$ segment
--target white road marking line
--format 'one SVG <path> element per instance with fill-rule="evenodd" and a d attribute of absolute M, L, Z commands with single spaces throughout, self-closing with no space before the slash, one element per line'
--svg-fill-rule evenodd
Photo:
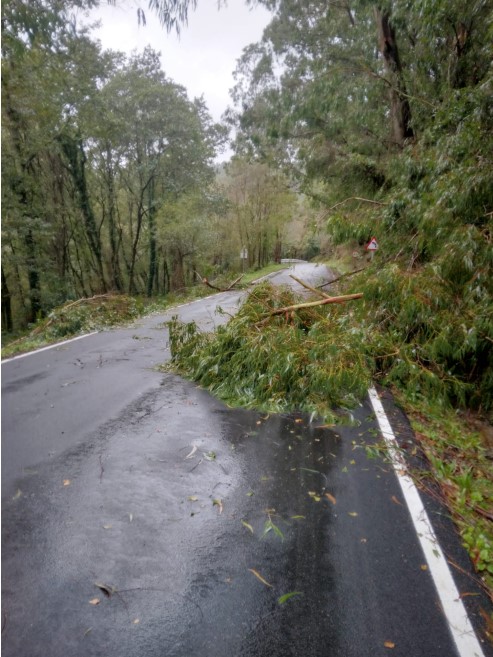
<path fill-rule="evenodd" d="M 74 341 L 94 335 L 98 333 L 98 330 L 90 333 L 86 334 L 58 343 L 37 349 L 37 350 L 18 355 L 1 361 L 1 364 L 6 363 L 38 353 L 57 347 L 59 347 Z M 198 302 L 210 299 L 220 293 L 216 293 L 187 302 L 178 305 L 165 310 L 163 314 L 169 313 L 176 309 L 182 308 Z M 266 278 L 271 275 L 267 275 L 263 278 Z M 230 290 L 233 291 L 238 292 L 238 290 Z"/>
<path fill-rule="evenodd" d="M 44 347 L 40 348 L 39 349 L 15 356 L 11 358 L 2 360 L 1 363 L 2 365 L 9 362 L 19 359 L 54 348 L 63 346 L 63 345 L 94 335 L 98 333 L 98 331 L 94 331 L 87 334 L 81 335 L 71 339 Z"/>
<path fill-rule="evenodd" d="M 446 558 L 439 544 L 417 489 L 412 479 L 407 473 L 407 467 L 404 460 L 398 450 L 398 444 L 391 426 L 375 388 L 370 388 L 368 392 L 381 432 L 386 443 L 391 461 L 413 521 L 414 526 L 440 599 L 443 610 L 447 620 L 460 657 L 485 657 L 449 569 Z"/>

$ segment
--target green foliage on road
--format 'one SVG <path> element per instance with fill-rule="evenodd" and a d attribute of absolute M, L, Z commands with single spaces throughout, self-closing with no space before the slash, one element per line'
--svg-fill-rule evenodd
<path fill-rule="evenodd" d="M 170 341 L 173 366 L 205 387 L 229 404 L 275 411 L 298 409 L 313 412 L 332 420 L 335 409 L 351 408 L 366 391 L 370 378 L 369 362 L 365 354 L 358 346 L 364 339 L 363 333 L 347 325 L 347 314 L 341 309 L 306 308 L 294 313 L 269 318 L 269 312 L 299 302 L 289 289 L 276 288 L 265 282 L 254 289 L 235 317 L 225 326 L 218 327 L 214 335 L 199 332 L 195 324 L 182 324 L 175 318 L 170 324 Z"/>
<path fill-rule="evenodd" d="M 201 333 L 194 323 L 182 324 L 175 317 L 170 323 L 171 369 L 196 381 L 230 405 L 273 411 L 303 410 L 326 418 L 329 423 L 350 418 L 351 407 L 364 397 L 372 378 L 391 384 L 400 402 L 408 412 L 421 447 L 430 465 L 429 470 L 416 473 L 421 488 L 441 497 L 449 507 L 483 585 L 491 595 L 493 591 L 493 533 L 491 527 L 493 516 L 493 432 L 489 433 L 490 425 L 474 416 L 454 409 L 451 401 L 464 386 L 459 376 L 440 378 L 439 373 L 414 362 L 413 346 L 406 346 L 401 334 L 395 343 L 389 337 L 384 321 L 374 310 L 374 300 L 370 292 L 382 278 L 374 269 L 364 288 L 367 296 L 364 302 L 357 299 L 350 308 L 335 305 L 305 309 L 270 317 L 271 312 L 299 301 L 290 290 L 276 288 L 267 283 L 256 286 L 237 315 L 213 334 Z M 445 315 L 436 320 L 447 328 Z M 394 292 L 397 308 L 402 295 Z M 413 303 L 414 296 L 403 295 Z M 398 361 L 407 355 L 403 366 Z"/>

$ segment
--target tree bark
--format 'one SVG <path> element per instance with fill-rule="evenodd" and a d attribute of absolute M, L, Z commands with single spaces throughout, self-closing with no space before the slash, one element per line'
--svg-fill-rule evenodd
<path fill-rule="evenodd" d="M 63 134 L 59 136 L 60 143 L 69 165 L 69 170 L 73 180 L 77 195 L 80 209 L 84 218 L 87 238 L 91 252 L 96 262 L 96 268 L 99 278 L 99 283 L 104 292 L 107 290 L 107 286 L 104 274 L 101 243 L 100 236 L 96 224 L 96 220 L 93 212 L 88 189 L 85 170 L 86 157 L 84 151 L 81 136 L 73 137 L 67 134 Z"/>
<path fill-rule="evenodd" d="M 2 265 L 1 270 L 1 303 L 2 309 L 1 313 L 2 321 L 2 328 L 4 327 L 9 332 L 11 332 L 13 328 L 13 324 L 11 304 L 11 295 L 7 283 L 4 271 Z"/>
<path fill-rule="evenodd" d="M 114 288 L 121 293 L 123 286 L 119 262 L 119 255 L 118 250 L 119 242 L 117 234 L 115 210 L 115 194 L 114 173 L 111 160 L 111 145 L 107 141 L 106 148 L 106 171 L 107 187 L 108 209 L 108 227 L 110 246 L 110 270 L 111 282 Z"/>
<path fill-rule="evenodd" d="M 41 297 L 40 280 L 37 263 L 34 238 L 31 230 L 29 229 L 25 237 L 25 242 L 27 253 L 27 261 L 28 277 L 30 297 L 30 314 L 28 320 L 30 323 L 35 322 L 41 313 Z"/>
<path fill-rule="evenodd" d="M 414 132 L 411 123 L 411 110 L 407 95 L 394 29 L 390 20 L 390 14 L 378 7 L 374 7 L 375 18 L 378 32 L 379 48 L 384 60 L 385 66 L 393 82 L 390 91 L 391 115 L 393 136 L 396 143 L 401 146 L 407 141 L 414 138 Z"/>
<path fill-rule="evenodd" d="M 148 216 L 149 238 L 149 269 L 147 283 L 147 296 L 151 297 L 153 293 L 154 282 L 156 277 L 157 257 L 157 247 L 155 217 L 156 211 L 154 203 L 154 180 L 152 180 L 148 190 Z"/>
<path fill-rule="evenodd" d="M 132 244 L 132 248 L 130 264 L 129 271 L 129 281 L 128 288 L 129 294 L 135 293 L 135 266 L 137 255 L 137 250 L 142 224 L 144 212 L 143 203 L 142 197 L 141 197 L 138 208 L 137 213 L 137 226 L 135 236 Z"/>

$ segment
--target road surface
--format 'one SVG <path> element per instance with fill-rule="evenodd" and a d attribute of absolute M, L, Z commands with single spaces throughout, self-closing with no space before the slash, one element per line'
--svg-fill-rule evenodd
<path fill-rule="evenodd" d="M 303 415 L 268 415 L 226 407 L 190 382 L 155 369 L 169 357 L 165 321 L 178 312 L 185 321 L 195 319 L 207 328 L 224 319 L 213 312 L 217 305 L 233 313 L 242 296 L 234 291 L 188 304 L 168 314 L 147 318 L 128 328 L 104 332 L 2 363 L 2 577 L 3 581 L 2 650 L 4 657 L 287 657 L 384 657 L 475 657 L 458 652 L 395 473 L 387 459 L 369 459 L 365 445 L 374 443 L 380 430 L 369 400 L 355 411 L 356 425 L 326 429 Z M 478 632 L 479 648 L 486 656 L 493 654 L 482 634 L 481 610 L 490 610 L 470 574 L 468 561 L 443 510 L 431 500 L 425 501 L 447 555 L 456 565 L 454 578 Z M 405 419 L 384 395 L 383 403 L 401 440 L 413 441 Z M 294 274 L 320 284 L 322 268 L 296 264 Z"/>

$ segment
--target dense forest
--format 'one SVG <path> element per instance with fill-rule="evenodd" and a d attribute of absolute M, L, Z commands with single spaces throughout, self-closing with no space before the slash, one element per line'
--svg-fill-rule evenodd
<path fill-rule="evenodd" d="M 283 173 L 260 163 L 238 159 L 227 174 L 214 164 L 214 157 L 225 141 L 227 128 L 214 124 L 202 99 L 189 100 L 186 90 L 165 76 L 158 53 L 149 48 L 129 57 L 121 53 L 105 51 L 76 20 L 85 3 L 8 1 L 2 3 L 2 329 L 11 330 L 36 321 L 64 301 L 110 292 L 157 296 L 194 284 L 198 271 L 205 276 L 240 267 L 240 249 L 248 249 L 249 265 L 261 266 L 280 255 L 282 237 L 297 202 Z"/>

